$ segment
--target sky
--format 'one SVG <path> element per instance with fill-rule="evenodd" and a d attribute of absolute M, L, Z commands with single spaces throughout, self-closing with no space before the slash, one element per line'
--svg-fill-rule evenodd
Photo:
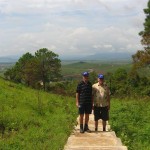
<path fill-rule="evenodd" d="M 147 8 L 147 4 L 148 0 L 0 0 L 0 57 L 2 56 L 21 55 L 29 52 L 33 54 L 38 50 L 42 48 L 47 48 L 60 56 L 66 56 L 87 55 L 91 55 L 103 52 L 117 52 L 117 53 L 121 52 L 136 53 L 137 50 L 142 49 L 141 38 L 138 33 L 144 29 L 143 24 L 145 20 L 145 15 L 143 11 L 144 8 Z"/>

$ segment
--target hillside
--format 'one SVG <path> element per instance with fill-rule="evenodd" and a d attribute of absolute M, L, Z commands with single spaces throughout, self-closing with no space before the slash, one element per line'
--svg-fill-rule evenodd
<path fill-rule="evenodd" d="M 75 106 L 75 98 L 65 97 L 31 89 L 32 88 L 27 88 L 19 84 L 15 84 L 11 82 L 7 81 L 0 78 L 0 131 L 2 134 L 0 137 L 0 149 L 9 150 L 28 150 L 32 149 L 41 150 L 45 149 L 56 150 L 62 150 L 75 124 L 77 116 L 77 110 Z M 115 97 L 111 97 L 110 121 L 109 121 L 112 128 L 117 134 L 118 137 L 120 137 L 124 144 L 128 146 L 129 150 L 149 150 L 150 146 L 149 140 L 150 136 L 150 123 L 149 119 L 150 113 L 150 104 L 149 97 L 141 98 L 138 97 L 130 98 L 129 97 L 116 99 Z"/>
<path fill-rule="evenodd" d="M 76 119 L 77 114 L 76 109 L 73 98 L 65 97 L 57 95 L 51 94 L 45 92 L 34 90 L 30 88 L 23 87 L 22 85 L 12 83 L 4 80 L 0 78 L 0 112 L 1 110 L 0 117 L 0 131 L 2 132 L 2 136 L 0 138 L 0 149 L 9 149 L 13 150 L 20 149 L 62 149 L 74 125 L 73 125 Z"/>
<path fill-rule="evenodd" d="M 105 74 L 105 73 L 109 72 L 113 72 L 119 68 L 126 68 L 124 69 L 129 70 L 131 67 L 131 63 L 127 62 L 129 63 L 117 62 L 119 63 L 114 62 L 113 64 L 113 62 L 109 63 L 100 62 L 82 61 L 77 61 L 79 62 L 75 62 L 70 64 L 62 65 L 62 74 L 65 75 L 70 75 L 68 74 L 74 75 L 78 75 L 76 74 L 80 75 L 81 72 L 85 71 L 89 71 L 93 70 L 97 72 L 97 73 L 101 72 Z"/>

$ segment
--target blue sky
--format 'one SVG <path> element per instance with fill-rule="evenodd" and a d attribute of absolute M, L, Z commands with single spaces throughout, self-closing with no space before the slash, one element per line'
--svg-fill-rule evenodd
<path fill-rule="evenodd" d="M 138 50 L 143 48 L 140 43 L 141 37 L 137 34 L 143 30 L 143 24 L 145 19 L 145 15 L 143 9 L 147 7 L 148 0 L 0 0 L 0 56 L 17 55 L 21 55 L 27 52 L 34 54 L 34 52 L 41 48 L 47 48 L 53 51 L 61 56 L 89 55 L 102 52 L 125 52 L 134 53 Z"/>

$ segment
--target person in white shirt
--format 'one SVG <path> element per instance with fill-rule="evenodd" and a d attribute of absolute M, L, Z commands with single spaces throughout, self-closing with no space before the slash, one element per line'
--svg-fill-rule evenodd
<path fill-rule="evenodd" d="M 110 94 L 108 86 L 104 83 L 104 76 L 103 74 L 99 74 L 98 77 L 98 83 L 93 84 L 92 88 L 92 92 L 94 105 L 94 113 L 95 127 L 95 131 L 98 131 L 98 120 L 101 119 L 102 119 L 103 131 L 106 131 L 106 121 L 109 120 L 109 116 L 110 102 Z"/>

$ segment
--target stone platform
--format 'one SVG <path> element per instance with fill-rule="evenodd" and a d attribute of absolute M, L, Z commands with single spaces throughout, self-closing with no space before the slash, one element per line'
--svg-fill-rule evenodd
<path fill-rule="evenodd" d="M 116 137 L 116 135 L 114 131 L 111 131 L 110 126 L 107 122 L 106 130 L 104 133 L 102 130 L 102 122 L 101 120 L 99 121 L 98 130 L 96 133 L 94 123 L 94 117 L 92 113 L 89 118 L 89 126 L 88 124 L 90 131 L 91 129 L 91 133 L 86 133 L 88 132 L 82 133 L 80 133 L 79 118 L 79 116 L 77 119 L 78 125 L 77 125 L 68 139 L 68 140 L 64 148 L 64 150 L 127 150 L 127 147 L 122 145 L 122 143 L 120 139 Z"/>

